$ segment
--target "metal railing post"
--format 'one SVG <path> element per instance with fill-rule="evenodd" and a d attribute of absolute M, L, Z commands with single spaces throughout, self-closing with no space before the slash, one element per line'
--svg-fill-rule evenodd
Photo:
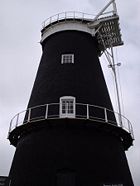
<path fill-rule="evenodd" d="M 128 129 L 131 134 L 131 132 L 130 123 L 128 119 L 127 122 L 128 120 Z"/>
<path fill-rule="evenodd" d="M 57 16 L 57 22 L 59 22 L 59 13 Z"/>
<path fill-rule="evenodd" d="M 8 138 L 11 131 L 12 125 L 12 121 L 14 120 L 11 120 L 9 128 L 8 136 Z"/>
<path fill-rule="evenodd" d="M 45 117 L 46 120 L 48 117 L 48 103 L 46 106 Z"/>
<path fill-rule="evenodd" d="M 108 123 L 107 110 L 108 109 L 104 108 L 105 119 L 105 123 L 106 121 Z"/>
<path fill-rule="evenodd" d="M 11 186 L 11 178 L 9 181 L 9 186 Z"/>
<path fill-rule="evenodd" d="M 132 124 L 131 127 L 131 132 L 130 132 L 133 139 L 134 139 L 134 134 Z"/>
<path fill-rule="evenodd" d="M 82 13 L 82 22 L 84 19 L 84 13 Z"/>
<path fill-rule="evenodd" d="M 75 18 L 75 10 L 74 12 L 74 20 Z"/>
<path fill-rule="evenodd" d="M 18 125 L 19 117 L 19 112 L 17 115 L 15 129 Z"/>
<path fill-rule="evenodd" d="M 87 106 L 87 119 L 89 119 L 89 104 L 85 105 Z"/>
<path fill-rule="evenodd" d="M 26 121 L 30 122 L 31 112 L 31 108 L 29 108 L 28 111 L 29 111 L 28 116 L 28 120 Z"/>
<path fill-rule="evenodd" d="M 45 20 L 42 24 L 42 27 L 45 28 Z"/>
<path fill-rule="evenodd" d="M 50 25 L 52 21 L 52 17 L 50 17 Z"/>

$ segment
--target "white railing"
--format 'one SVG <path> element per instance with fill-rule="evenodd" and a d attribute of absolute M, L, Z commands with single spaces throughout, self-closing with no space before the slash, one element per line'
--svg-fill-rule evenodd
<path fill-rule="evenodd" d="M 119 127 L 131 134 L 132 138 L 133 139 L 134 139 L 133 130 L 132 126 L 130 122 L 125 116 L 121 115 L 118 113 L 103 107 L 94 105 L 77 103 L 75 105 L 75 111 L 73 116 L 72 118 L 70 113 L 70 118 L 77 119 L 85 119 L 93 121 L 101 122 L 105 124 L 108 124 L 113 125 L 117 127 Z M 66 115 L 62 117 L 60 113 L 60 103 L 53 103 L 49 104 L 46 104 L 33 107 L 23 111 L 15 115 L 10 122 L 9 135 L 11 131 L 20 126 L 25 124 L 43 120 L 52 119 L 60 119 L 69 118 L 69 114 L 67 110 L 66 112 L 67 114 Z M 121 124 L 120 121 L 120 117 L 121 119 Z"/>
<path fill-rule="evenodd" d="M 90 14 L 76 11 L 72 11 L 62 12 L 54 15 L 48 18 L 44 21 L 43 20 L 42 27 L 43 28 L 44 28 L 49 25 L 55 22 L 58 22 L 62 20 L 69 20 L 67 19 L 79 20 L 84 21 L 84 20 L 93 22 L 99 18 L 102 18 L 107 16 L 111 16 L 115 14 L 116 12 L 113 10 L 105 12 L 104 12 L 106 8 L 108 5 L 100 12 L 98 13 L 100 14 Z"/>
<path fill-rule="evenodd" d="M 69 12 L 62 12 L 52 16 L 45 20 L 42 24 L 42 28 L 44 28 L 48 25 L 53 24 L 51 23 L 62 21 L 60 20 L 73 19 L 75 20 L 78 19 L 82 21 L 85 20 L 89 21 L 87 20 L 92 21 L 95 17 L 95 15 L 91 14 L 89 14 L 81 12 L 71 11 L 67 11 Z"/>

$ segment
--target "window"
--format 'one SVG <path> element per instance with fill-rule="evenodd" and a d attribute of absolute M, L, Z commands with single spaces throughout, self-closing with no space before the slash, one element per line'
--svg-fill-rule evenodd
<path fill-rule="evenodd" d="M 69 117 L 70 118 L 75 118 L 75 97 L 69 96 L 63 96 L 65 97 L 61 97 L 60 100 L 60 117 L 63 118 Z"/>
<path fill-rule="evenodd" d="M 70 64 L 68 63 L 74 63 L 74 54 L 62 54 L 61 59 L 61 64 L 68 64 L 66 63 Z"/>

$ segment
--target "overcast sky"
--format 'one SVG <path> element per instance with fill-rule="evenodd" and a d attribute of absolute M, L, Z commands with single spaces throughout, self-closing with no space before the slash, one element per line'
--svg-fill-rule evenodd
<path fill-rule="evenodd" d="M 8 175 L 15 149 L 16 148 L 12 147 L 7 139 L 7 135 L 10 119 L 17 113 L 25 109 L 27 105 L 41 56 L 40 35 L 41 23 L 47 18 L 57 13 L 70 10 L 81 11 L 86 13 L 95 14 L 109 2 L 109 0 L 11 0 L 0 0 L 0 76 L 0 175 Z M 140 61 L 139 57 L 140 49 L 140 0 L 131 1 L 133 0 L 116 0 L 119 16 L 120 14 L 120 23 L 123 41 L 124 41 L 124 46 L 120 47 L 115 51 L 116 61 L 122 63 L 121 67 L 118 67 L 120 78 L 123 101 L 123 111 L 133 125 L 135 137 L 134 145 L 126 152 L 131 172 L 134 180 L 135 186 L 140 186 L 140 127 L 139 123 L 140 119 L 140 113 L 139 109 L 140 99 Z M 110 94 L 114 96 L 112 81 L 113 81 L 110 70 L 107 66 L 108 65 L 104 57 L 102 57 L 101 61 L 103 65 L 106 79 L 110 90 Z M 114 97 L 112 96 L 114 107 L 116 107 Z"/>

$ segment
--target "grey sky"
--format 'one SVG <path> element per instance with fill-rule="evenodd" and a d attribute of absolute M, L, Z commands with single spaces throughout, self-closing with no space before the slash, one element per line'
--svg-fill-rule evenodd
<path fill-rule="evenodd" d="M 41 56 L 40 35 L 41 23 L 47 18 L 57 13 L 65 11 L 72 10 L 95 14 L 99 12 L 101 8 L 103 8 L 109 0 L 11 0 L 0 0 L 0 62 L 1 66 L 0 71 L 0 89 L 1 87 L 0 96 L 0 175 L 8 175 L 15 148 L 11 146 L 6 138 L 10 120 L 16 113 L 25 109 L 27 105 Z M 122 1 L 116 0 L 119 16 L 120 14 L 120 23 L 123 40 L 125 44 L 123 47 L 119 47 L 115 52 L 117 61 L 122 63 L 122 65 L 119 69 L 125 114 L 132 123 L 133 125 L 135 137 L 134 146 L 130 148 L 127 154 L 128 159 L 133 178 L 136 186 L 140 186 L 140 168 L 139 164 L 140 158 L 140 137 L 139 132 L 140 128 L 139 124 L 140 118 L 139 108 L 140 100 L 140 88 L 139 84 L 140 80 L 140 67 L 139 63 L 140 39 L 139 32 L 140 34 L 140 10 L 139 12 L 140 5 L 140 1 L 124 0 Z M 107 67 L 107 63 L 103 56 L 101 60 L 103 65 L 106 78 L 113 100 L 115 100 L 111 72 Z"/>

